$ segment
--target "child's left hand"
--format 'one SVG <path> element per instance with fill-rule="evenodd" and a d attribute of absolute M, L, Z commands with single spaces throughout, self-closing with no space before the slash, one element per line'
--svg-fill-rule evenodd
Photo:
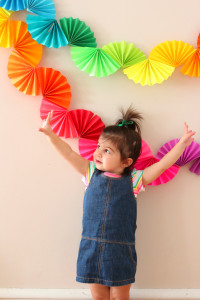
<path fill-rule="evenodd" d="M 190 145 L 194 140 L 193 136 L 194 136 L 196 132 L 191 130 L 188 130 L 188 125 L 185 121 L 184 126 L 184 134 L 180 140 L 179 139 L 179 143 L 183 143 L 185 146 L 186 147 Z"/>

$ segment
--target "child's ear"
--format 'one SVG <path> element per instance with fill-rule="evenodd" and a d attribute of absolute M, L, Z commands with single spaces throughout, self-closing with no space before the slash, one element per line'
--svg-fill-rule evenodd
<path fill-rule="evenodd" d="M 128 158 L 126 159 L 122 162 L 122 166 L 125 168 L 130 166 L 133 162 L 133 159 L 132 158 Z"/>

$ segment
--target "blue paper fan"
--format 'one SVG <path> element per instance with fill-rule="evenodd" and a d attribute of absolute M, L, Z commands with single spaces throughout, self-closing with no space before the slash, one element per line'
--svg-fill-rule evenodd
<path fill-rule="evenodd" d="M 28 11 L 40 16 L 49 18 L 50 19 L 54 19 L 55 17 L 55 6 L 52 0 L 24 0 L 27 10 Z"/>
<path fill-rule="evenodd" d="M 27 23 L 28 29 L 33 39 L 37 41 L 38 43 L 50 48 L 50 47 L 57 48 L 64 46 L 65 46 L 69 43 L 68 42 L 63 32 L 58 23 L 56 19 L 50 19 L 38 16 L 28 15 L 27 16 Z"/>
<path fill-rule="evenodd" d="M 0 7 L 4 8 L 4 9 L 16 11 L 23 10 L 26 8 L 24 1 L 25 0 L 0 0 Z"/>

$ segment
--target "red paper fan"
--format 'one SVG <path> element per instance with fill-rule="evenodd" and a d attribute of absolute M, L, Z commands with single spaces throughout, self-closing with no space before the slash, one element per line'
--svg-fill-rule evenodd
<path fill-rule="evenodd" d="M 96 150 L 98 142 L 98 140 L 93 140 L 82 138 L 80 138 L 79 141 L 79 152 L 81 156 L 88 160 L 93 161 L 93 155 L 95 150 Z"/>
<path fill-rule="evenodd" d="M 46 68 L 42 67 L 37 69 L 37 73 L 42 92 L 43 97 L 52 102 L 62 107 L 66 108 L 70 105 L 71 93 L 70 89 L 71 90 L 70 86 L 67 81 L 66 77 L 63 76 L 60 72 L 55 70 L 51 68 Z"/>
<path fill-rule="evenodd" d="M 27 62 L 24 58 L 14 51 L 10 55 L 7 68 L 8 70 L 8 75 L 12 82 L 15 87 L 20 91 L 26 94 L 35 96 L 40 94 L 40 88 L 35 68 Z"/>
<path fill-rule="evenodd" d="M 105 126 L 99 116 L 95 115 L 91 111 L 80 109 L 75 110 L 69 111 L 69 114 L 78 132 L 78 136 L 82 138 L 86 138 L 96 140 L 94 139 L 98 139 L 98 138 L 102 132 Z"/>
<path fill-rule="evenodd" d="M 97 139 L 105 126 L 99 116 L 95 115 L 90 111 L 79 109 L 70 111 L 51 102 L 46 99 L 43 99 L 41 105 L 40 111 L 40 115 L 42 119 L 46 118 L 49 112 L 52 110 L 54 111 L 53 116 L 51 123 L 52 128 L 57 135 L 62 137 L 69 138 L 84 137 L 92 139 Z"/>

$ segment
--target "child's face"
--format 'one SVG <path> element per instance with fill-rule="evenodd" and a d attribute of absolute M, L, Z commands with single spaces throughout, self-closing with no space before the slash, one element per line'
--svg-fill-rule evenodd
<path fill-rule="evenodd" d="M 98 143 L 97 149 L 95 150 L 94 155 L 93 155 L 96 168 L 100 170 L 117 174 L 122 174 L 124 170 L 125 166 L 123 162 L 121 160 L 121 156 L 120 152 L 112 142 L 108 139 L 106 139 L 102 137 L 100 137 Z"/>

